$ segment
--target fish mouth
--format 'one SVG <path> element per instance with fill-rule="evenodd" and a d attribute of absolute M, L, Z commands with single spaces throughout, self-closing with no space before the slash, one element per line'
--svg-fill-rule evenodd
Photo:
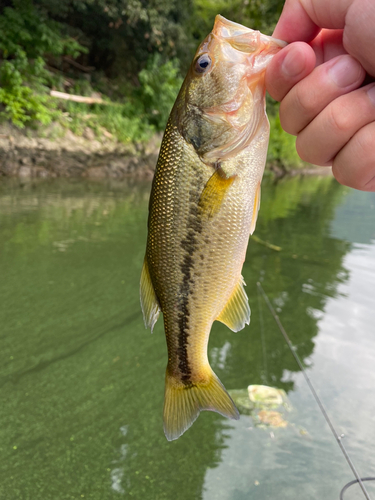
<path fill-rule="evenodd" d="M 254 52 L 261 46 L 266 46 L 268 50 L 276 49 L 276 52 L 287 45 L 287 42 L 268 36 L 227 19 L 220 15 L 216 15 L 212 33 L 216 36 L 230 43 L 235 48 L 237 48 L 243 52 Z"/>

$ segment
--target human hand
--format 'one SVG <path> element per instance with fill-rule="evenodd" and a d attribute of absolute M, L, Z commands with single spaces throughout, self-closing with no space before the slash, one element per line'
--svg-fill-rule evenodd
<path fill-rule="evenodd" d="M 280 102 L 280 119 L 282 127 L 289 133 L 297 136 L 296 145 L 298 153 L 303 160 L 319 165 L 332 165 L 333 174 L 340 183 L 362 190 L 375 192 L 375 2 L 371 0 L 286 0 L 284 9 L 274 32 L 273 36 L 291 43 L 273 58 L 266 71 L 266 87 L 272 97 Z"/>

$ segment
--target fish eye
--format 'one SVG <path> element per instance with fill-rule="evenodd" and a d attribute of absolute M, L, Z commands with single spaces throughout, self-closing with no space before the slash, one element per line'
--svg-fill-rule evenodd
<path fill-rule="evenodd" d="M 208 54 L 203 54 L 196 60 L 195 67 L 195 71 L 200 74 L 206 73 L 205 72 L 209 69 L 210 69 L 212 61 Z"/>

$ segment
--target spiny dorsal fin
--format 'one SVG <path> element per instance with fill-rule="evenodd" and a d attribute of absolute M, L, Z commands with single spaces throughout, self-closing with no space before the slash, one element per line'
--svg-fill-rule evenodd
<path fill-rule="evenodd" d="M 245 284 L 242 275 L 232 294 L 221 313 L 217 318 L 217 320 L 223 323 L 234 332 L 240 331 L 245 325 L 250 323 L 250 308 L 248 302 L 248 298 L 244 289 Z"/>
<path fill-rule="evenodd" d="M 255 195 L 252 219 L 250 230 L 250 234 L 254 234 L 253 233 L 255 229 L 259 210 L 260 206 L 261 194 L 261 185 L 260 181 L 259 181 Z"/>
<path fill-rule="evenodd" d="M 221 206 L 227 191 L 235 179 L 235 176 L 227 177 L 220 167 L 218 167 L 208 181 L 201 195 L 199 202 L 199 206 L 204 215 L 209 218 L 213 217 L 219 210 Z"/>
<path fill-rule="evenodd" d="M 141 276 L 140 287 L 140 298 L 144 321 L 146 328 L 150 327 L 152 332 L 155 324 L 158 318 L 160 312 L 160 308 L 159 303 L 154 290 L 151 280 L 148 267 L 147 258 L 146 256 L 144 260 Z"/>

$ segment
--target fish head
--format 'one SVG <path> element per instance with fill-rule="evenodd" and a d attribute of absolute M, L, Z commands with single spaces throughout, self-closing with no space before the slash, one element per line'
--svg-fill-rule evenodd
<path fill-rule="evenodd" d="M 203 160 L 208 163 L 214 163 L 233 156 L 250 141 L 265 114 L 264 103 L 265 90 L 264 77 L 266 66 L 270 60 L 286 43 L 228 20 L 218 14 L 212 31 L 198 48 L 181 90 L 178 101 L 178 126 L 186 141 L 191 143 Z"/>

